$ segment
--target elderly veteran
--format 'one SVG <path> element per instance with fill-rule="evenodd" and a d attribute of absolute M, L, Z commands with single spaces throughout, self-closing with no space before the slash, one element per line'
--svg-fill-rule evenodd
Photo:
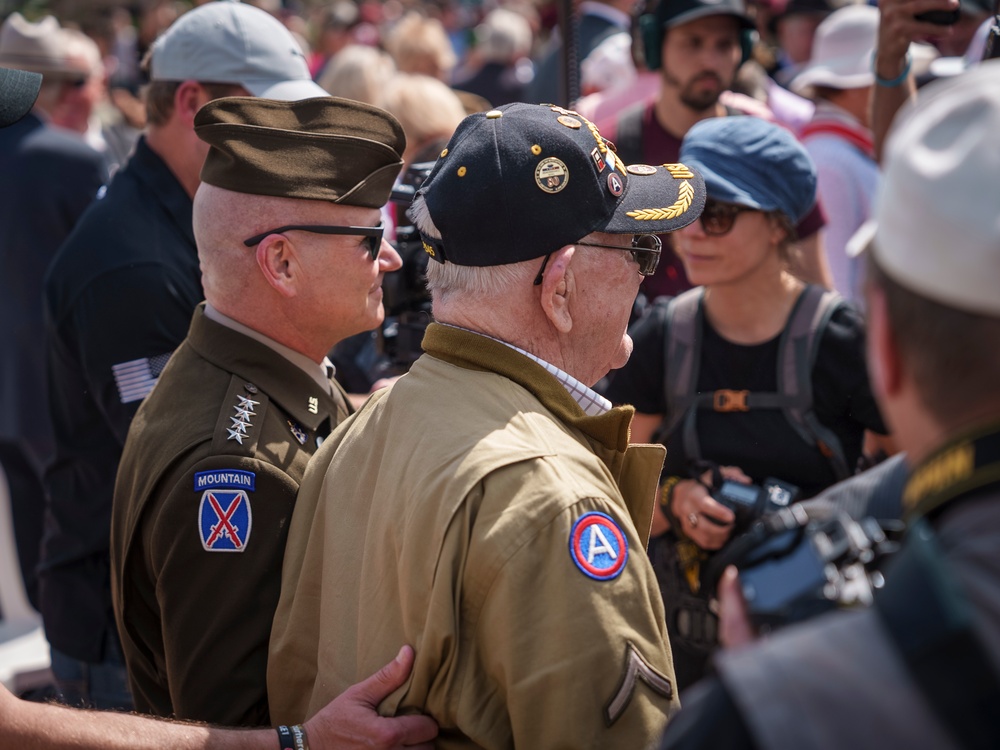
<path fill-rule="evenodd" d="M 290 516 L 306 463 L 324 437 L 352 411 L 342 390 L 333 380 L 325 354 L 340 339 L 378 326 L 383 317 L 380 286 L 384 273 L 400 267 L 399 256 L 383 239 L 379 214 L 399 170 L 405 141 L 400 124 L 385 111 L 345 99 L 317 98 L 293 102 L 237 97 L 211 101 L 195 116 L 195 131 L 210 147 L 194 203 L 194 230 L 207 301 L 195 310 L 190 330 L 131 424 L 116 484 L 111 533 L 113 602 L 137 709 L 148 713 L 250 727 L 269 723 L 264 677 L 268 638 L 279 591 L 279 572 Z"/>
<path fill-rule="evenodd" d="M 574 112 L 543 105 L 514 104 L 464 119 L 416 198 L 412 212 L 432 261 L 427 269 L 436 320 L 422 341 L 425 353 L 391 390 L 378 393 L 325 443 L 308 469 L 290 531 L 268 665 L 268 690 L 274 716 L 282 721 L 304 719 L 394 651 L 402 638 L 417 649 L 411 682 L 379 706 L 384 716 L 422 710 L 439 722 L 441 747 L 642 747 L 656 736 L 678 704 L 662 604 L 653 572 L 644 553 L 663 448 L 627 445 L 632 409 L 614 408 L 590 387 L 626 360 L 632 345 L 625 328 L 641 279 L 655 270 L 660 248 L 654 233 L 675 230 L 697 219 L 704 202 L 704 181 L 682 165 L 625 167 L 593 126 Z"/>

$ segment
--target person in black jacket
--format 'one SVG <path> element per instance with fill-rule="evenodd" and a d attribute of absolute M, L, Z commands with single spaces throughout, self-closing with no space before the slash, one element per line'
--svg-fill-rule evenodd
<path fill-rule="evenodd" d="M 37 568 L 44 513 L 43 475 L 54 453 L 54 438 L 48 415 L 44 348 L 37 344 L 44 336 L 42 293 L 43 278 L 49 263 L 108 175 L 103 158 L 76 133 L 58 126 L 53 118 L 72 105 L 88 116 L 93 102 L 82 95 L 91 74 L 71 58 L 69 38 L 53 16 L 32 24 L 14 12 L 0 28 L 0 62 L 45 76 L 32 112 L 0 132 L 0 257 L 4 270 L 0 283 L 0 325 L 5 333 L 0 338 L 0 461 L 10 487 L 17 551 L 29 601 L 38 606 Z"/>

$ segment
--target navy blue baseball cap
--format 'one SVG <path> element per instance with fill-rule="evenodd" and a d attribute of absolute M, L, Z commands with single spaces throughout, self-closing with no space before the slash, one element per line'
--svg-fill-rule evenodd
<path fill-rule="evenodd" d="M 662 28 L 669 29 L 704 17 L 720 15 L 728 15 L 736 18 L 743 29 L 748 30 L 755 30 L 755 22 L 748 12 L 745 0 L 661 0 L 655 11 L 655 17 Z"/>
<path fill-rule="evenodd" d="M 788 130 L 751 115 L 705 119 L 691 128 L 682 141 L 680 156 L 681 162 L 704 175 L 708 198 L 767 211 L 780 211 L 794 223 L 798 223 L 813 207 L 816 201 L 816 168 L 808 153 Z"/>
<path fill-rule="evenodd" d="M 516 103 L 469 116 L 461 123 L 418 192 L 416 202 L 423 202 L 441 239 L 423 234 L 424 249 L 435 260 L 469 266 L 494 266 L 539 258 L 595 232 L 618 234 L 658 234 L 673 231 L 696 221 L 705 205 L 705 185 L 700 175 L 683 164 L 624 165 L 591 122 L 577 112 L 550 105 Z"/>

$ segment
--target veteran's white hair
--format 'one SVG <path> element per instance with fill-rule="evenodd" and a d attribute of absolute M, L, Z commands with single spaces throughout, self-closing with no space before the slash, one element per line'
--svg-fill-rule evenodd
<path fill-rule="evenodd" d="M 530 284 L 536 271 L 534 260 L 497 266 L 480 267 L 459 265 L 448 262 L 442 264 L 434 260 L 429 260 L 427 270 L 427 285 L 435 304 L 448 304 L 460 298 L 499 298 L 507 295 L 516 284 Z M 423 196 L 418 193 L 409 212 L 418 231 L 432 238 L 441 239 L 441 233 L 434 224 Z"/>

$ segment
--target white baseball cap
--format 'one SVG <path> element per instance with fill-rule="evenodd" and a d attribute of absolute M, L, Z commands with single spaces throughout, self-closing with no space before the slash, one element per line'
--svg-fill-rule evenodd
<path fill-rule="evenodd" d="M 922 88 L 916 105 L 900 110 L 887 142 L 882 180 L 876 200 L 874 220 L 862 227 L 849 245 L 848 253 L 872 252 L 886 275 L 916 293 L 950 307 L 977 314 L 1000 317 L 1000 113 L 1000 59 L 983 63 L 954 78 L 938 80 Z"/>
<path fill-rule="evenodd" d="M 869 5 L 850 5 L 833 12 L 816 28 L 811 57 L 808 63 L 789 85 L 798 94 L 808 94 L 811 87 L 819 85 L 839 89 L 853 89 L 872 85 L 875 77 L 871 71 L 871 55 L 876 44 L 879 21 L 879 9 Z"/>
<path fill-rule="evenodd" d="M 255 96 L 283 100 L 294 100 L 328 96 L 327 92 L 312 81 L 304 55 L 294 37 L 277 19 L 260 9 L 231 0 L 221 0 L 206 4 L 185 13 L 152 44 L 151 79 L 155 81 L 194 81 L 239 84 Z"/>

